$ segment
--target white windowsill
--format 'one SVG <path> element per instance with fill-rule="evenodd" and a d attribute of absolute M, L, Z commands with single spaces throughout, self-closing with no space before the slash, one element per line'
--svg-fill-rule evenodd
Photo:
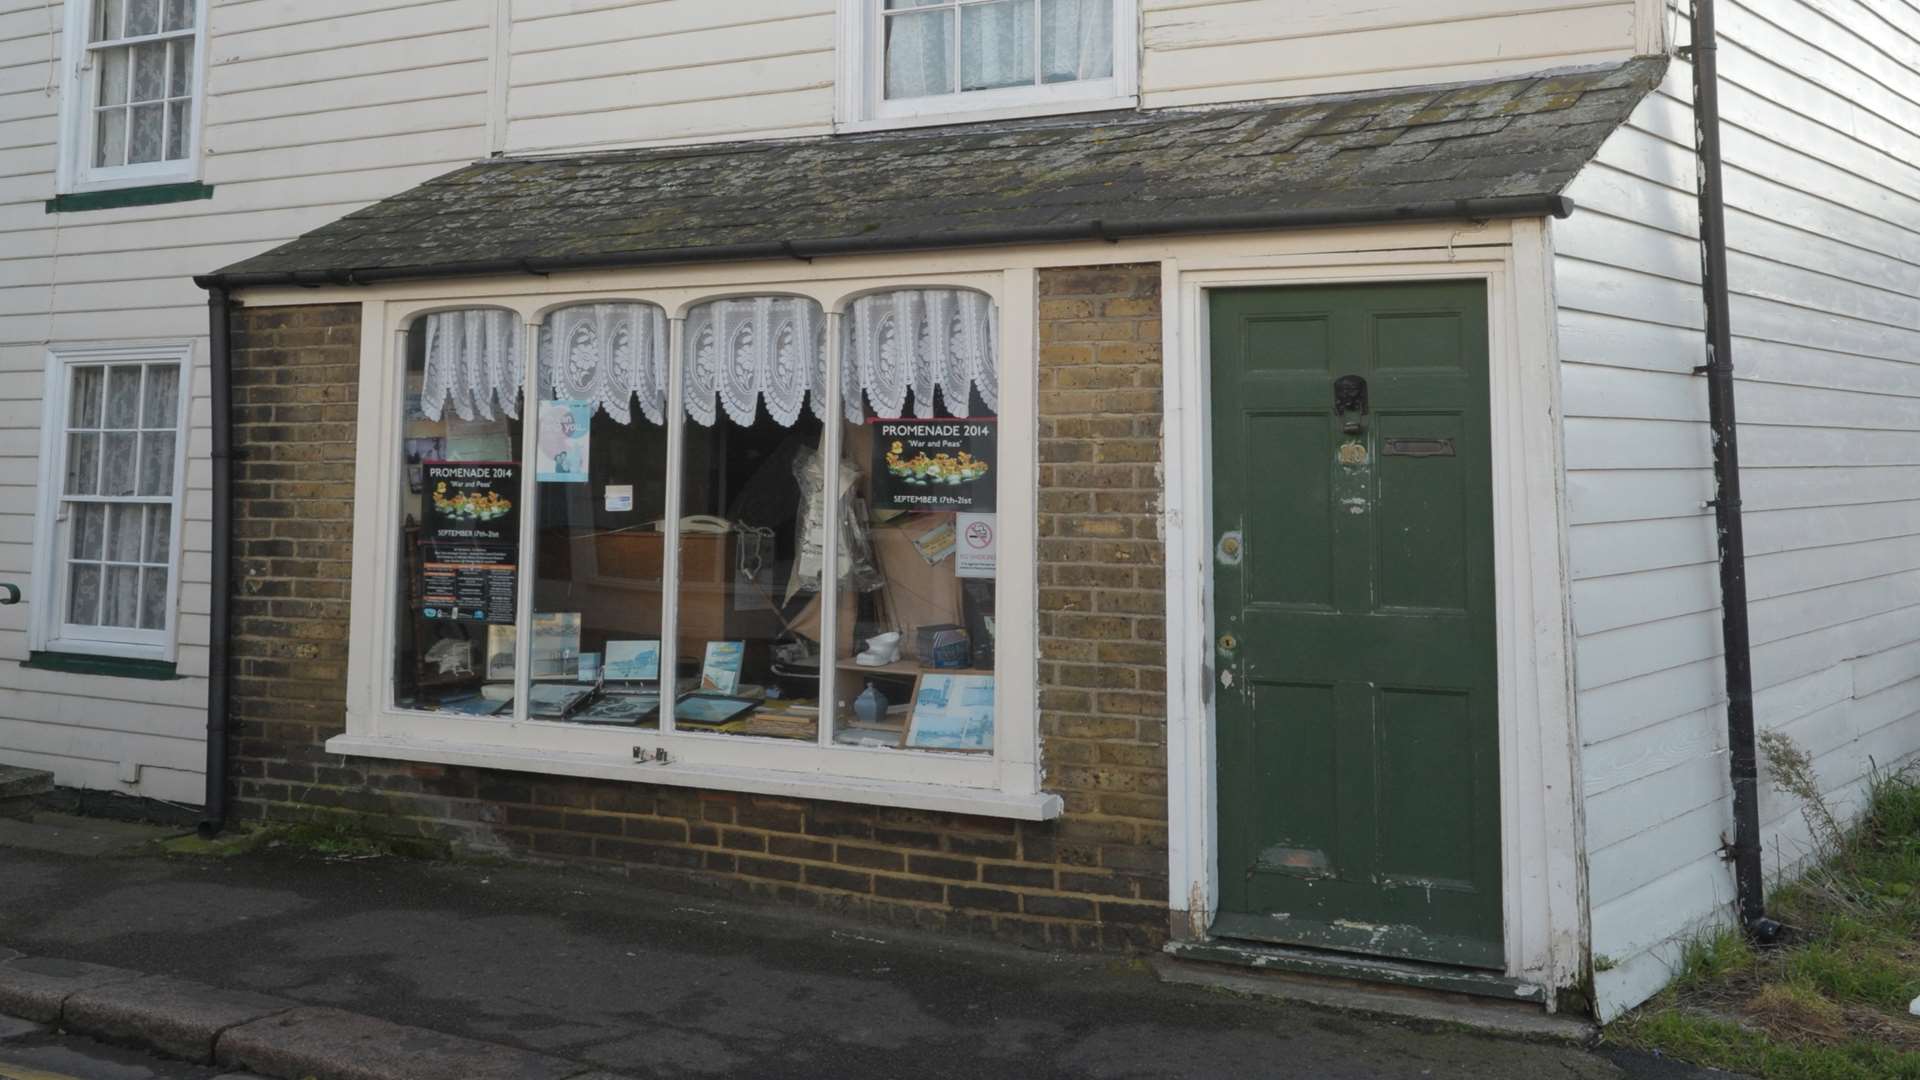
<path fill-rule="evenodd" d="M 849 134 L 921 127 L 946 126 L 1084 113 L 1135 109 L 1139 99 L 1131 94 L 1083 99 L 1072 99 L 995 107 L 960 107 L 930 108 L 922 112 L 872 116 L 856 120 L 843 120 L 835 125 L 836 133 Z"/>
<path fill-rule="evenodd" d="M 1063 801 L 1057 794 L 1016 795 L 984 789 L 697 764 L 638 762 L 603 755 L 409 739 L 400 737 L 342 734 L 327 740 L 328 753 L 435 764 L 459 765 L 540 774 L 596 778 L 787 797 L 824 800 L 1035 821 L 1054 819 L 1062 813 Z"/>

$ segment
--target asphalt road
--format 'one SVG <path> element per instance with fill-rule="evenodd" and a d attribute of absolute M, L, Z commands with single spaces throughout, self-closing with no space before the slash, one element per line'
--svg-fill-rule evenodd
<path fill-rule="evenodd" d="M 1522 1042 L 1159 983 L 1137 959 L 1035 952 L 799 911 L 671 894 L 572 868 L 385 860 L 342 862 L 285 850 L 211 860 L 137 854 L 82 857 L 0 847 L 0 946 L 262 992 L 588 1063 L 616 1074 L 647 1077 L 1020 1078 L 1075 1080 L 1241 1077 L 1404 1080 L 1610 1080 L 1703 1076 L 1665 1062 L 1554 1043 Z M 117 1073 L 68 1058 L 35 1068 L 92 1080 L 212 1080 L 205 1069 Z"/>

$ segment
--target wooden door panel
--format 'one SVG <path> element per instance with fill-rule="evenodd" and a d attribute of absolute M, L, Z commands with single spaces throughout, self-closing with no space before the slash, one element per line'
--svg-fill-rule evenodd
<path fill-rule="evenodd" d="M 1222 898 L 1216 933 L 1432 961 L 1498 967 L 1503 963 L 1493 648 L 1491 518 L 1484 286 L 1475 282 L 1400 286 L 1328 286 L 1220 291 L 1212 295 L 1215 541 L 1237 534 L 1234 548 L 1216 547 L 1214 563 Z M 1366 412 L 1337 414 L 1333 390 L 1342 375 L 1365 379 Z"/>

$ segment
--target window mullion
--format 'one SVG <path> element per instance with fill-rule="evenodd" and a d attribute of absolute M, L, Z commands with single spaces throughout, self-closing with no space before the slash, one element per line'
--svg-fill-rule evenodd
<path fill-rule="evenodd" d="M 839 466 L 844 423 L 840 401 L 843 390 L 841 383 L 842 313 L 834 311 L 826 313 L 827 347 L 825 382 L 825 419 L 822 450 L 823 546 L 819 592 L 821 599 L 821 653 L 817 739 L 821 746 L 832 746 L 838 714 L 837 688 L 839 597 L 838 575 L 840 534 Z"/>
<path fill-rule="evenodd" d="M 662 588 L 659 733 L 664 736 L 675 732 L 675 707 L 678 683 L 678 620 L 680 541 L 684 475 L 685 397 L 683 353 L 685 346 L 685 316 L 676 316 L 668 319 L 667 366 L 667 438 L 664 535 L 662 554 Z"/>
<path fill-rule="evenodd" d="M 1043 11 L 1045 0 L 1033 0 L 1033 12 L 1030 33 L 1031 41 L 1032 75 L 1030 85 L 1038 86 L 1043 85 L 1045 81 L 1042 63 L 1042 37 L 1044 26 L 1044 15 Z"/>
<path fill-rule="evenodd" d="M 529 323 L 522 329 L 525 337 L 520 405 L 522 416 L 522 444 L 519 450 L 521 478 L 519 528 L 519 548 L 516 558 L 514 629 L 514 686 L 513 719 L 525 722 L 530 710 L 532 623 L 539 518 L 537 470 L 533 465 L 537 458 L 540 404 L 537 368 L 538 325 Z"/>
<path fill-rule="evenodd" d="M 952 10 L 950 25 L 951 47 L 951 72 L 950 93 L 960 93 L 964 91 L 964 78 L 962 68 L 962 41 L 963 29 L 961 24 L 963 17 L 962 7 L 957 2 Z"/>

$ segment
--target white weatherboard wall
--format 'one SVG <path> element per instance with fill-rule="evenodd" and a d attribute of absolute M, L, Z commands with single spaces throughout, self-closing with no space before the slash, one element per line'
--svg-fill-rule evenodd
<path fill-rule="evenodd" d="M 724 139 L 825 134 L 833 129 L 838 0 L 501 0 L 510 10 L 496 149 L 516 154 Z M 1618 61 L 1633 55 L 1649 0 L 1399 0 L 1362 6 L 1333 0 L 1142 0 L 1142 106 L 1198 105 L 1501 77 L 1518 73 Z"/>
<path fill-rule="evenodd" d="M 1635 54 L 1638 6 L 1633 0 L 1395 0 L 1357 5 L 1346 0 L 1143 0 L 1142 104 L 1148 107 L 1203 104 L 1497 78 L 1546 69 L 1615 62 Z"/>
<path fill-rule="evenodd" d="M 211 201 L 50 215 L 43 205 L 54 193 L 63 7 L 38 0 L 0 0 L 0 579 L 20 584 L 28 603 L 0 609 L 0 761 L 52 769 L 59 784 L 195 803 L 202 801 L 210 567 L 210 490 L 206 296 L 189 278 L 272 246 L 485 153 L 493 0 L 396 3 L 391 0 L 212 0 L 203 176 L 216 190 Z M 24 669 L 29 615 L 48 599 L 31 576 L 43 381 L 48 344 L 197 340 L 178 627 L 180 680 L 151 682 Z"/>
<path fill-rule="evenodd" d="M 1821 786 L 1840 809 L 1857 807 L 1870 769 L 1909 762 L 1920 748 L 1920 167 L 1920 12 L 1897 4 L 1783 0 L 1721 0 L 1722 131 L 1757 720 L 1814 754 Z M 1689 371 L 1704 360 L 1688 68 L 1677 61 L 1662 90 L 1649 97 L 1569 189 L 1581 209 L 1555 228 L 1567 453 L 1572 587 L 1596 995 L 1604 1019 L 1642 1001 L 1667 980 L 1680 942 L 1732 917 L 1734 886 L 1720 847 L 1732 831 L 1713 519 L 1705 384 Z M 1809 849 L 1800 808 L 1762 782 L 1760 806 L 1768 874 L 1790 871 Z"/>

